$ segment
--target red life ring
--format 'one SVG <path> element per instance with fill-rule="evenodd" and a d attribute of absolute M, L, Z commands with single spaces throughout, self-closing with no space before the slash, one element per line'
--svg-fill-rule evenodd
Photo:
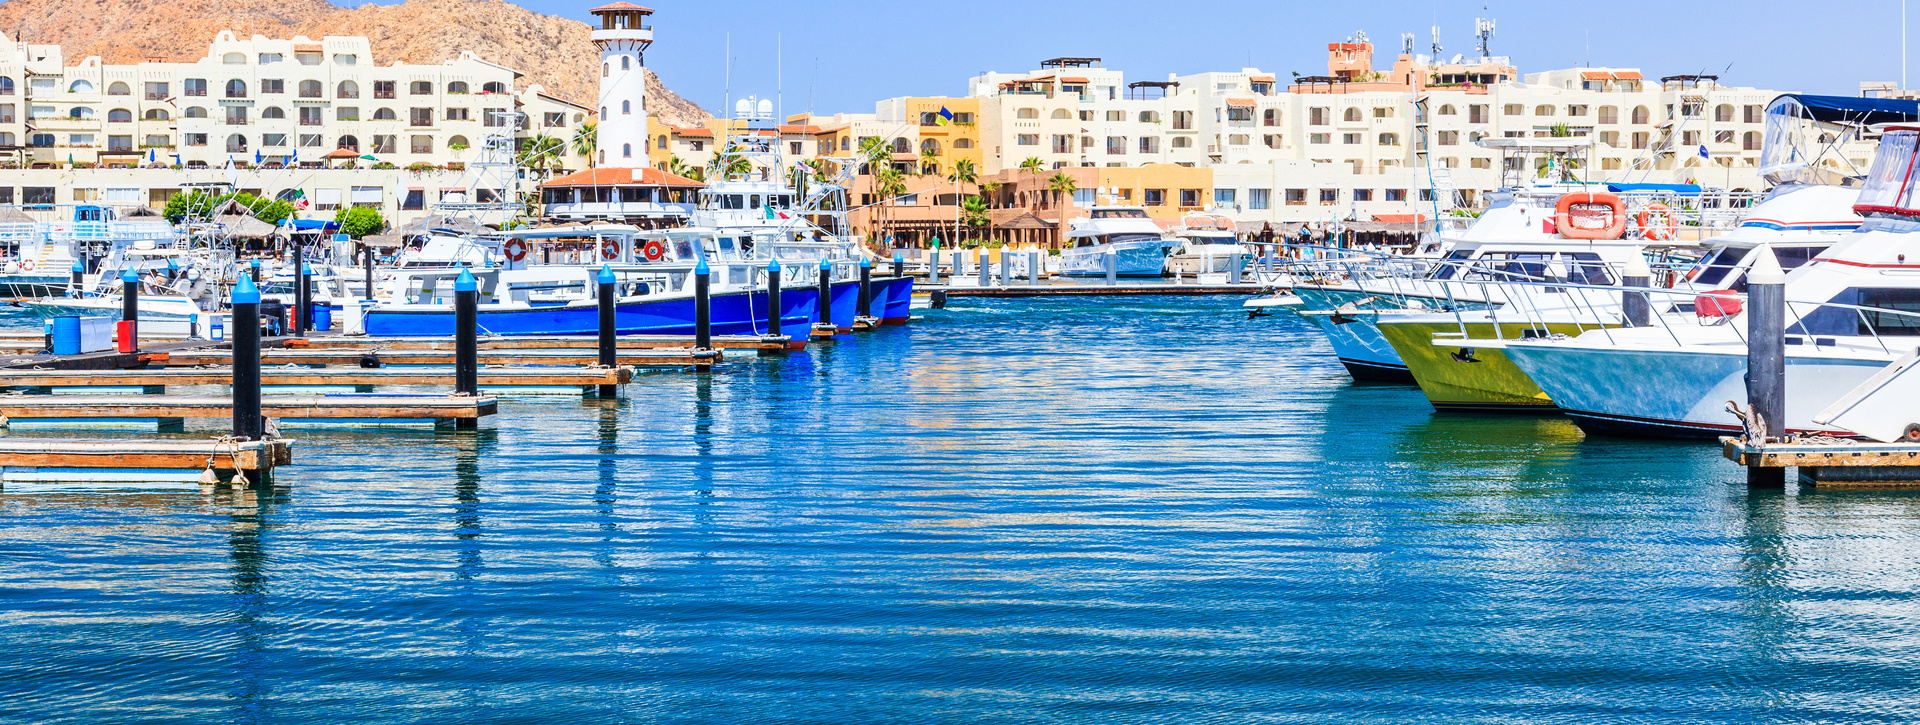
<path fill-rule="evenodd" d="M 30 272 L 34 271 L 36 267 L 34 262 L 31 260 L 23 260 L 19 266 L 20 270 L 26 272 Z"/>
<path fill-rule="evenodd" d="M 1554 222 L 1555 230 L 1566 239 L 1599 240 L 1619 239 L 1624 232 L 1626 224 L 1625 205 L 1619 197 L 1610 193 L 1585 192 L 1563 194 L 1557 202 Z"/>
<path fill-rule="evenodd" d="M 666 255 L 667 249 L 663 242 L 659 240 L 649 240 L 643 248 L 643 253 L 646 259 L 650 261 L 661 261 Z"/>
<path fill-rule="evenodd" d="M 603 239 L 600 245 L 600 253 L 603 259 L 610 261 L 616 260 L 620 257 L 619 242 L 614 239 Z"/>
<path fill-rule="evenodd" d="M 1672 240 L 1677 235 L 1679 224 L 1678 217 L 1669 206 L 1658 203 L 1651 203 L 1638 210 L 1636 220 L 1643 236 L 1648 239 L 1658 241 Z"/>
<path fill-rule="evenodd" d="M 527 245 L 525 241 L 521 239 L 515 238 L 507 241 L 503 246 L 503 253 L 507 260 L 514 262 L 519 262 L 526 258 L 527 254 Z"/>

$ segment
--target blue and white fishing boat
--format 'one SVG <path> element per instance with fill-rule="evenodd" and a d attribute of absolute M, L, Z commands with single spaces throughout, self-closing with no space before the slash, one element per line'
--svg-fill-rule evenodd
<path fill-rule="evenodd" d="M 1100 277 L 1107 275 L 1107 255 L 1114 255 L 1116 277 L 1160 277 L 1164 272 L 1168 251 L 1179 242 L 1167 238 L 1157 224 L 1150 219 L 1144 207 L 1108 206 L 1094 206 L 1089 219 L 1075 221 L 1068 235 L 1070 247 L 1062 251 L 1060 273 L 1065 276 Z"/>

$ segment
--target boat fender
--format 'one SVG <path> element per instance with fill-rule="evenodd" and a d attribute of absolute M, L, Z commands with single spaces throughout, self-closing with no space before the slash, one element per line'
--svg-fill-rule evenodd
<path fill-rule="evenodd" d="M 666 246 L 659 240 L 649 240 L 643 248 L 643 253 L 646 259 L 650 261 L 661 261 L 666 255 Z"/>
<path fill-rule="evenodd" d="M 1905 442 L 1914 443 L 1920 443 L 1920 423 L 1915 423 L 1907 426 L 1901 439 Z M 5 418 L 0 418 L 1 421 Z"/>
<path fill-rule="evenodd" d="M 527 254 L 527 245 L 525 241 L 517 238 L 507 241 L 503 246 L 504 255 L 510 262 L 519 262 L 526 258 Z"/>
<path fill-rule="evenodd" d="M 1671 208 L 1661 203 L 1652 203 L 1641 208 L 1636 215 L 1636 220 L 1644 238 L 1659 241 L 1671 240 L 1677 235 L 1679 222 Z"/>
<path fill-rule="evenodd" d="M 382 367 L 382 361 L 378 358 L 376 354 L 370 352 L 361 356 L 358 362 L 359 367 L 365 369 L 378 369 Z"/>
<path fill-rule="evenodd" d="M 600 246 L 600 251 L 602 258 L 609 261 L 618 259 L 620 255 L 619 250 L 619 242 L 614 239 L 603 239 Z"/>
<path fill-rule="evenodd" d="M 1743 308 L 1740 300 L 1732 295 L 1739 294 L 1733 290 L 1714 290 L 1696 297 L 1694 303 L 1696 315 L 1701 318 L 1718 318 L 1731 317 L 1740 313 Z"/>

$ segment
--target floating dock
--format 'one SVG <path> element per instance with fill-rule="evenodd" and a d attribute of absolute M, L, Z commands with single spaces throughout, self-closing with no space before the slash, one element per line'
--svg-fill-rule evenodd
<path fill-rule="evenodd" d="M 375 337 L 315 336 L 287 346 L 296 348 L 303 343 L 307 349 L 361 349 L 378 348 L 394 350 L 453 350 L 457 341 L 452 337 Z M 598 338 L 594 336 L 482 336 L 476 342 L 478 350 L 598 350 Z M 805 350 L 807 339 L 783 336 L 715 336 L 710 339 L 710 348 L 723 350 L 790 351 Z M 617 336 L 616 350 L 694 349 L 694 336 Z"/>
<path fill-rule="evenodd" d="M 108 371 L 48 371 L 0 370 L 0 388 L 95 388 L 189 386 L 225 386 L 231 383 L 232 370 L 225 368 L 173 368 Z M 261 369 L 261 383 L 268 386 L 454 386 L 454 368 L 414 367 L 368 369 L 355 367 L 327 368 L 275 367 Z M 478 384 L 483 387 L 578 387 L 629 384 L 636 370 L 628 365 L 612 368 L 584 367 L 484 367 L 477 369 Z"/>
<path fill-rule="evenodd" d="M 1820 439 L 1816 442 L 1789 441 L 1752 444 L 1740 438 L 1722 437 L 1723 455 L 1730 460 L 1750 468 L 1797 468 L 1802 483 L 1832 487 L 1885 487 L 1920 486 L 1920 445 L 1904 443 L 1883 443 L 1856 441 L 1848 439 Z"/>
<path fill-rule="evenodd" d="M 185 418 L 232 419 L 233 411 L 232 398 L 219 397 L 145 395 L 0 395 L 0 413 L 10 425 L 28 423 L 48 427 L 86 426 L 92 424 L 153 420 L 161 429 L 180 429 Z M 274 395 L 261 397 L 261 414 L 282 423 L 345 422 L 374 426 L 395 424 L 404 421 L 430 422 L 436 425 L 474 420 L 497 413 L 497 399 L 490 397 L 451 395 L 381 395 L 337 394 L 333 395 Z"/>
<path fill-rule="evenodd" d="M 447 350 L 399 350 L 375 348 L 363 349 L 295 349 L 279 348 L 262 350 L 261 361 L 263 367 L 284 365 L 317 366 L 335 365 L 373 367 L 400 365 L 449 366 L 455 365 L 455 353 L 450 344 Z M 591 349 L 565 350 L 482 350 L 477 353 L 477 364 L 483 366 L 584 366 L 598 364 L 597 352 Z M 643 350 L 617 350 L 616 365 L 639 367 L 708 367 L 722 361 L 724 356 L 721 350 Z M 192 350 L 171 354 L 164 364 L 170 367 L 225 366 L 231 365 L 232 355 L 229 350 Z"/>
<path fill-rule="evenodd" d="M 1269 286 L 1255 283 L 1210 285 L 1161 283 L 1124 283 L 1109 285 L 1096 282 L 1082 283 L 1062 283 L 1035 285 L 1000 285 L 996 286 L 952 285 L 926 286 L 916 288 L 916 295 L 924 288 L 934 309 L 942 307 L 946 299 L 956 297 L 1016 298 L 1071 296 L 1180 296 L 1203 295 L 1257 295 L 1271 290 Z"/>
<path fill-rule="evenodd" d="M 0 485 L 25 483 L 198 482 L 203 471 L 211 470 L 223 481 L 238 472 L 255 482 L 264 480 L 274 468 L 292 464 L 292 440 L 244 441 L 94 440 L 0 438 Z"/>

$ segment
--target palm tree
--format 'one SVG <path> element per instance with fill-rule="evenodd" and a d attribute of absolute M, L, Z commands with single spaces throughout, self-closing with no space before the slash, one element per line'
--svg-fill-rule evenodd
<path fill-rule="evenodd" d="M 1027 172 L 1036 176 L 1043 169 L 1044 163 L 1039 157 L 1028 157 L 1020 163 L 1019 168 Z"/>
<path fill-rule="evenodd" d="M 886 212 L 895 198 L 905 194 L 906 188 L 903 174 L 899 171 L 890 167 L 880 169 L 873 177 L 877 207 L 876 212 Z"/>
<path fill-rule="evenodd" d="M 978 174 L 976 165 L 969 159 L 960 159 L 955 162 L 952 173 L 947 178 L 956 184 L 956 197 L 960 196 L 961 192 L 965 185 L 978 184 Z M 983 199 L 981 203 L 984 209 L 985 204 Z M 955 229 L 956 236 L 959 230 Z"/>
<path fill-rule="evenodd" d="M 921 174 L 939 174 L 939 152 L 932 148 L 925 148 L 921 150 L 919 169 Z"/>
<path fill-rule="evenodd" d="M 984 227 L 989 224 L 990 219 L 986 202 L 978 196 L 968 196 L 962 202 L 961 223 L 969 229 L 976 230 Z"/>
<path fill-rule="evenodd" d="M 1055 202 L 1062 205 L 1061 219 L 1065 219 L 1065 209 L 1071 202 L 1073 194 L 1077 191 L 1077 185 L 1074 178 L 1062 172 L 1058 172 L 1048 179 L 1048 188 L 1052 191 Z"/>
<path fill-rule="evenodd" d="M 870 174 L 877 174 L 881 168 L 891 168 L 891 154 L 890 145 L 884 140 L 877 137 L 867 137 L 861 139 L 859 144 L 860 150 L 859 155 L 868 167 Z"/>
<path fill-rule="evenodd" d="M 699 168 L 688 164 L 682 159 L 676 155 L 670 157 L 665 170 L 668 173 L 686 178 L 695 178 L 694 174 L 699 173 Z"/>
<path fill-rule="evenodd" d="M 518 163 L 543 174 L 550 171 L 564 168 L 567 143 L 558 138 L 544 133 L 528 139 L 523 146 Z"/>
<path fill-rule="evenodd" d="M 589 121 L 581 124 L 576 130 L 571 140 L 572 149 L 574 153 L 585 158 L 589 169 L 596 165 L 597 145 L 597 124 Z"/>

